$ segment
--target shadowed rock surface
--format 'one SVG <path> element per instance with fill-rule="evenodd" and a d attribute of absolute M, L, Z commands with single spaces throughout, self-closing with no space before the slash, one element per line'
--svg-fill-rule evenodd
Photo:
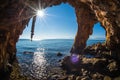
<path fill-rule="evenodd" d="M 78 30 L 75 39 L 74 44 L 71 50 L 71 53 L 79 54 L 83 54 L 84 53 L 84 49 L 86 46 L 86 42 L 91 34 L 92 34 L 93 25 L 97 22 L 100 22 L 103 27 L 106 31 L 106 41 L 102 50 L 99 45 L 93 48 L 93 52 L 98 53 L 100 54 L 104 52 L 107 53 L 108 56 L 109 54 L 111 59 L 112 58 L 116 61 L 115 62 L 108 64 L 105 63 L 109 62 L 108 58 L 104 58 L 108 60 L 107 61 L 99 62 L 98 63 L 104 63 L 111 69 L 110 65 L 112 65 L 114 64 L 119 62 L 120 58 L 120 1 L 118 0 L 74 0 L 76 1 L 70 0 L 0 0 L 0 79 L 9 78 L 11 72 L 15 70 L 14 67 L 16 68 L 18 67 L 14 65 L 17 64 L 16 53 L 16 42 L 18 41 L 19 37 L 22 33 L 28 23 L 31 18 L 33 18 L 33 20 L 31 30 L 31 38 L 33 37 L 34 33 L 34 29 L 35 25 L 36 17 L 34 13 L 35 11 L 29 6 L 31 6 L 34 8 L 38 8 L 38 3 L 40 3 L 43 8 L 50 7 L 61 4 L 62 3 L 68 3 L 75 8 L 78 26 Z M 92 50 L 92 47 L 87 49 L 87 51 Z M 96 62 L 96 65 L 94 63 L 94 67 L 99 65 Z M 110 77 L 104 77 L 105 80 L 106 80 Z M 106 52 L 103 50 L 106 49 L 108 50 Z M 89 78 L 90 77 L 85 77 L 85 79 Z M 78 80 L 81 78 L 77 77 Z M 97 75 L 92 74 L 95 76 Z M 91 64 L 92 63 L 88 64 L 91 65 Z M 20 72 L 18 71 L 17 71 L 18 73 Z M 4 77 L 2 76 L 5 75 Z M 99 49 L 100 47 L 100 51 Z"/>

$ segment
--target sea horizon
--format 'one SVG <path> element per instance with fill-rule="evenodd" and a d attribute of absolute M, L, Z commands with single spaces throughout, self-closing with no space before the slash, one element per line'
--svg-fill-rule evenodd
<path fill-rule="evenodd" d="M 76 40 L 73 38 L 47 38 L 49 39 L 45 38 L 47 39 L 32 39 L 33 40 L 31 41 L 35 41 L 48 40 Z M 90 40 L 105 40 L 105 38 L 97 38 L 95 39 L 87 39 Z M 31 40 L 30 38 L 21 38 L 18 40 Z"/>

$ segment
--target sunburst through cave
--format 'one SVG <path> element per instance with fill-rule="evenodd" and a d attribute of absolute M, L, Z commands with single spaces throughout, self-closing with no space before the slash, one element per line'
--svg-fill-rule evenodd
<path fill-rule="evenodd" d="M 17 56 L 19 64 L 22 70 L 21 69 L 22 74 L 23 74 L 31 78 L 32 79 L 41 79 L 41 80 L 45 79 L 47 80 L 49 77 L 49 79 L 53 79 L 55 75 L 51 75 L 51 74 L 55 74 L 60 78 L 62 75 L 63 77 L 64 69 L 63 71 L 60 67 L 59 68 L 60 64 L 58 61 L 62 59 L 64 56 L 69 55 L 70 47 L 71 49 L 74 40 L 73 39 L 74 35 L 75 36 L 77 29 L 76 17 L 74 8 L 68 4 L 62 4 L 57 6 L 56 6 L 45 9 L 44 12 L 41 12 L 37 13 L 36 20 L 35 24 L 34 25 L 35 27 L 33 32 L 31 29 L 31 25 L 33 25 L 33 17 L 29 22 L 28 26 L 25 31 L 24 29 L 22 36 L 21 34 L 20 39 L 17 44 Z M 30 31 L 35 33 L 34 34 L 32 41 L 32 43 L 29 39 L 30 35 Z M 64 20 L 61 18 L 65 18 Z M 44 16 L 40 16 L 43 15 L 44 13 Z M 64 8 L 64 9 L 62 8 L 63 6 Z M 71 22 L 72 24 L 72 25 L 70 24 Z M 67 15 L 69 16 L 64 16 Z M 55 72 L 58 71 L 60 72 Z M 22 46 L 23 45 L 25 46 Z"/>
<path fill-rule="evenodd" d="M 120 80 L 120 0 L 74 0 L 76 1 L 70 0 L 5 0 L 7 1 L 1 0 L 0 3 L 0 80 L 27 80 L 31 79 L 36 80 L 36 79 L 41 80 L 80 80 L 84 79 L 95 80 L 101 79 L 102 80 Z M 105 36 L 105 40 L 101 43 L 96 43 L 92 45 L 87 46 L 88 40 L 92 34 L 94 35 L 95 24 L 100 24 L 105 31 L 105 33 L 100 35 Z M 47 19 L 48 14 L 43 11 L 49 8 L 57 7 L 57 5 L 63 5 L 64 3 L 69 6 L 69 8 L 65 8 L 65 6 L 63 6 L 59 9 L 53 13 L 55 14 L 66 13 L 68 14 L 61 16 L 56 16 L 52 15 L 51 19 Z M 33 42 L 29 41 L 23 40 L 19 42 L 20 35 L 27 32 L 30 31 L 30 35 L 23 35 L 28 37 L 33 38 Z M 53 38 L 58 37 L 52 42 L 49 40 L 41 42 L 38 45 L 37 41 L 34 41 L 34 38 L 40 39 L 46 39 L 45 35 Z M 43 25 L 45 27 L 39 27 L 42 33 L 44 33 L 43 29 L 47 26 L 50 26 L 46 29 L 47 31 L 43 35 L 35 33 L 39 30 L 37 26 L 42 26 L 44 22 L 50 24 Z M 59 27 L 58 32 L 54 26 L 50 27 L 52 19 L 55 19 L 57 28 Z M 56 55 L 51 56 L 46 55 L 46 50 L 51 50 L 51 55 L 55 53 L 52 49 L 58 52 Z M 69 15 L 73 12 L 69 12 L 70 7 L 74 10 L 75 15 Z M 49 48 L 46 49 L 39 46 L 43 44 Z M 23 49 L 27 49 L 31 51 L 29 53 L 28 51 L 22 52 Z M 21 59 L 28 65 L 22 64 L 18 64 L 23 61 L 19 59 Z M 65 31 L 76 33 L 76 37 L 73 33 L 69 34 Z M 104 33 L 99 31 L 98 31 L 96 36 L 98 37 L 100 33 Z M 54 36 L 61 32 L 61 36 Z M 24 41 L 24 45 L 17 45 Z M 67 38 L 73 38 L 75 36 L 74 41 Z M 40 23 L 37 25 L 38 19 L 43 22 L 38 22 Z M 65 40 L 60 40 L 64 35 Z M 44 64 L 48 65 L 52 65 L 51 67 L 45 66 Z M 54 75 L 50 72 L 55 70 Z M 75 26 L 77 26 L 77 33 L 75 30 Z M 62 49 L 68 52 L 61 52 Z M 50 73 L 51 73 L 47 78 L 45 76 Z M 45 44 L 50 43 L 50 47 Z M 47 60 L 48 56 L 52 60 Z M 46 64 L 47 61 L 52 63 Z M 29 66 L 29 63 L 34 64 Z M 35 73 L 35 78 L 32 74 Z M 102 28 L 97 27 L 98 30 Z M 24 69 L 19 67 L 23 67 L 27 69 Z M 67 24 L 70 25 L 66 28 Z M 49 68 L 53 67 L 51 71 L 50 69 Z M 65 29 L 61 29 L 63 26 Z M 56 33 L 52 33 L 56 30 Z M 39 38 L 35 37 L 39 35 Z M 18 49 L 21 46 L 23 48 Z M 21 54 L 18 54 L 18 50 Z M 24 55 L 21 58 L 20 55 Z M 56 63 L 56 59 L 59 59 Z M 32 68 L 38 68 L 33 70 Z M 26 73 L 32 73 L 27 75 Z M 23 31 L 24 29 L 28 31 Z M 60 46 L 59 48 L 55 46 Z M 26 58 L 28 60 L 23 60 Z M 56 65 L 58 63 L 61 65 Z M 54 64 L 57 68 L 53 66 Z M 65 11 L 61 11 L 65 9 Z M 64 22 L 64 24 L 60 22 Z M 66 55 L 66 53 L 70 53 Z M 39 77 L 42 75 L 43 77 Z M 28 27 L 25 26 L 28 25 Z M 50 70 L 44 70 L 48 69 Z M 23 70 L 23 72 L 20 71 Z M 44 20 L 49 20 L 47 21 Z"/>

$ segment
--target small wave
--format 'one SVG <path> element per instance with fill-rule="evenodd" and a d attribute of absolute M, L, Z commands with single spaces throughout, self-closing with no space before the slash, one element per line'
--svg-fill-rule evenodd
<path fill-rule="evenodd" d="M 39 52 L 43 52 L 44 54 L 45 49 L 43 48 L 37 48 L 38 53 Z"/>

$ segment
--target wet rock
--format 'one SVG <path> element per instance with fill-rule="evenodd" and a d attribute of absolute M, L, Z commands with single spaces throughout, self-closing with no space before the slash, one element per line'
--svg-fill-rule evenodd
<path fill-rule="evenodd" d="M 55 80 L 61 77 L 59 76 L 61 75 L 59 75 L 55 74 L 57 75 L 52 75 L 52 79 Z"/>
<path fill-rule="evenodd" d="M 98 56 L 102 54 L 103 52 L 110 52 L 110 50 L 106 47 L 104 43 L 96 43 L 98 44 L 94 44 L 85 48 L 84 50 L 84 54 L 88 53 Z M 110 54 L 111 53 L 107 54 L 110 55 Z M 105 53 L 105 54 L 106 54 L 107 53 Z"/>
<path fill-rule="evenodd" d="M 81 80 L 80 76 L 78 76 L 77 75 L 76 80 Z"/>
<path fill-rule="evenodd" d="M 103 80 L 103 77 L 105 77 L 101 74 L 97 72 L 98 73 L 91 74 L 92 79 L 95 80 L 99 80 L 99 79 Z"/>
<path fill-rule="evenodd" d="M 105 76 L 103 80 L 112 80 L 109 76 Z"/>
<path fill-rule="evenodd" d="M 74 75 L 70 75 L 68 78 L 68 80 L 75 80 L 76 78 L 76 76 Z"/>
<path fill-rule="evenodd" d="M 26 51 L 22 52 L 25 54 L 34 54 L 34 52 Z"/>
<path fill-rule="evenodd" d="M 120 80 L 120 76 L 115 78 L 113 79 L 115 80 Z"/>
<path fill-rule="evenodd" d="M 63 61 L 61 60 L 61 59 L 57 61 L 59 62 Z"/>
<path fill-rule="evenodd" d="M 82 72 L 83 76 L 87 75 L 88 71 L 86 70 Z"/>
<path fill-rule="evenodd" d="M 87 76 L 85 76 L 80 80 L 89 80 L 91 79 Z"/>
<path fill-rule="evenodd" d="M 77 74 L 81 73 L 79 72 L 80 70 L 80 62 L 81 60 L 79 58 L 77 62 L 75 62 L 72 60 L 72 56 L 68 56 L 64 57 L 65 58 L 61 61 L 61 65 L 62 69 L 68 70 L 67 71 L 67 73 L 72 73 Z M 74 59 L 75 61 L 77 60 L 75 59 Z"/>
<path fill-rule="evenodd" d="M 59 52 L 58 51 L 57 56 L 63 56 L 63 54 Z"/>
<path fill-rule="evenodd" d="M 68 80 L 68 76 L 62 76 L 62 77 L 57 80 Z"/>
<path fill-rule="evenodd" d="M 118 66 L 117 63 L 113 60 L 112 59 L 109 59 L 109 60 L 107 58 L 102 58 L 101 56 L 100 58 L 96 58 L 94 57 L 94 58 L 87 58 L 83 56 L 80 56 L 81 57 L 80 60 L 78 64 L 73 64 L 70 59 L 72 58 L 70 56 L 65 57 L 64 59 L 62 60 L 62 66 L 69 74 L 73 74 L 76 75 L 77 74 L 78 75 L 84 76 L 84 78 L 82 78 L 84 80 L 84 79 L 87 80 L 88 79 L 88 80 L 90 80 L 90 77 L 88 75 L 91 75 L 91 77 L 92 79 L 99 80 L 100 79 L 100 80 L 103 80 L 104 79 L 104 75 L 107 75 L 111 77 L 116 77 L 119 76 L 119 70 L 118 70 Z M 87 79 L 86 78 L 85 76 L 88 76 Z M 79 71 L 79 73 L 77 73 Z M 80 74 L 80 73 L 82 73 Z M 89 79 L 88 78 L 89 77 Z M 105 79 L 106 79 L 106 78 Z"/>
<path fill-rule="evenodd" d="M 117 65 L 115 61 L 113 63 L 112 61 L 109 65 L 108 63 L 108 66 L 107 66 L 110 71 L 117 70 Z"/>

